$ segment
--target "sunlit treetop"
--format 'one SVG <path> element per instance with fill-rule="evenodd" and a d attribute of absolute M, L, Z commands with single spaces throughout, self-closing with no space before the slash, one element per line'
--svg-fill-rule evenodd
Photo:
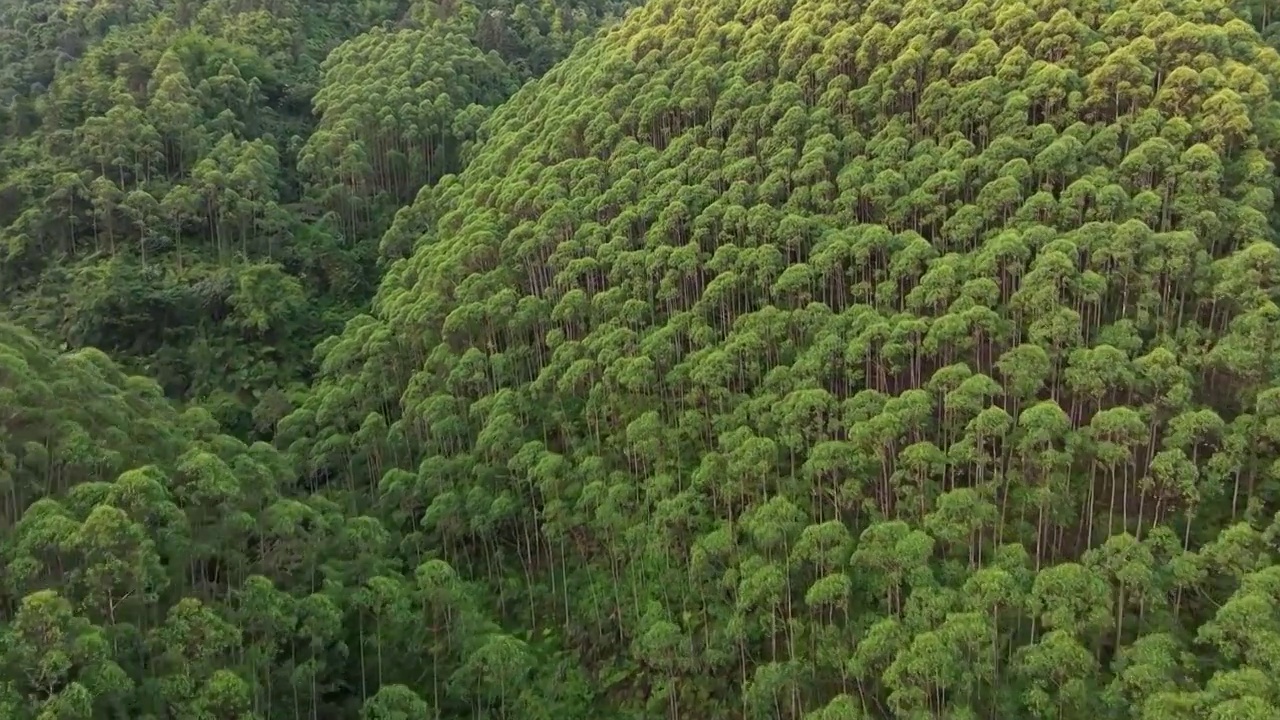
<path fill-rule="evenodd" d="M 1280 57 L 1229 5 L 1150 0 L 1105 12 L 1091 3 L 871 2 L 652 3 L 512 98 L 481 131 L 487 140 L 464 175 L 446 181 L 428 200 L 440 219 L 413 257 L 392 267 L 372 313 L 320 348 L 330 375 L 313 402 L 358 424 L 368 412 L 395 408 L 389 421 L 428 428 L 443 396 L 457 399 L 465 448 L 493 414 L 519 412 L 527 438 L 554 432 L 611 445 L 632 421 L 653 410 L 671 427 L 694 421 L 681 408 L 703 396 L 718 404 L 683 435 L 713 439 L 740 424 L 768 437 L 780 433 L 777 400 L 806 388 L 825 390 L 838 406 L 865 389 L 897 396 L 929 385 L 934 373 L 958 363 L 998 381 L 1008 402 L 1053 398 L 1079 425 L 1112 399 L 1111 388 L 1066 387 L 1090 353 L 1113 347 L 1127 364 L 1163 350 L 1195 370 L 1214 363 L 1228 393 L 1193 386 L 1193 399 L 1229 416 L 1249 407 L 1271 378 L 1243 337 L 1272 313 L 1272 218 L 1280 118 L 1271 88 L 1280 86 Z M 554 414 L 535 411 L 546 398 L 568 392 L 582 399 Z M 1033 347 L 1045 359 L 1025 381 L 1012 370 Z"/>
<path fill-rule="evenodd" d="M 392 244 L 405 258 L 391 265 L 372 308 L 316 349 L 322 376 L 304 405 L 280 423 L 281 437 L 322 491 L 372 487 L 409 542 L 487 567 L 496 537 L 532 572 L 548 563 L 583 580 L 547 610 L 581 632 L 580 651 L 623 646 L 649 674 L 669 680 L 668 717 L 718 696 L 744 717 L 859 717 L 847 698 L 826 690 L 854 685 L 865 717 L 1092 717 L 1109 707 L 1180 718 L 1271 712 L 1280 695 L 1261 686 L 1240 700 L 1207 667 L 1182 694 L 1135 686 L 1165 627 L 1237 648 L 1239 623 L 1215 613 L 1243 577 L 1270 562 L 1257 543 L 1280 497 L 1280 393 L 1276 165 L 1280 157 L 1280 56 L 1258 31 L 1266 22 L 1228 2 L 656 1 L 518 92 L 481 126 L 472 162 L 398 215 Z M 1016 624 L 1017 650 L 978 650 Z M 1172 649 L 1162 678 L 1190 677 Z M 1256 592 L 1232 608 L 1267 605 Z"/>

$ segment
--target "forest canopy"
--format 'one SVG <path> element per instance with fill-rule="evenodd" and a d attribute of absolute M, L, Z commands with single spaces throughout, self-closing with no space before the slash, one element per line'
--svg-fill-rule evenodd
<path fill-rule="evenodd" d="M 172 398 L 199 401 L 237 430 L 269 439 L 282 397 L 296 397 L 311 376 L 311 349 L 365 304 L 377 285 L 381 239 L 399 207 L 463 164 L 463 151 L 491 109 L 629 3 L 571 0 L 523 6 L 500 0 L 448 3 L 142 2 L 77 4 L 0 2 L 0 251 L 0 312 L 67 347 L 97 347 L 158 380 Z M 269 304 L 245 288 L 248 283 L 277 299 Z"/>
<path fill-rule="evenodd" d="M 567 20 L 622 14 L 596 5 L 486 6 L 447 2 L 365 12 L 370 30 L 303 55 L 251 33 L 240 46 L 283 74 L 246 70 L 212 24 L 168 42 L 144 88 L 123 74 L 95 89 L 108 64 L 76 62 L 16 108 L 0 187 L 22 195 L 0 267 L 11 315 L 42 334 L 0 325 L 0 711 L 16 718 L 546 718 L 1253 720 L 1280 718 L 1280 207 L 1280 14 L 1265 1 L 651 0 L 583 43 Z M 122 324 L 92 342 L 30 319 L 72 297 L 61 323 L 157 323 L 161 298 L 133 307 L 112 298 L 158 295 L 199 262 L 228 273 L 224 315 L 174 326 L 238 335 L 234 348 L 281 348 L 282 318 L 312 318 L 330 306 L 341 329 L 315 344 L 313 371 L 263 383 L 251 438 L 215 402 L 132 375 L 116 366 L 154 354 Z M 237 88 L 198 113 L 202 145 L 147 118 L 156 74 L 179 96 L 196 86 Z M 127 208 L 186 185 L 195 199 L 166 237 L 187 242 L 161 251 Z M 383 276 L 364 311 L 296 254 Z M 38 172 L 63 166 L 125 196 L 112 214 Z M 24 113 L 70 96 L 113 103 L 22 125 Z M 113 132 L 144 121 L 156 131 L 151 148 L 123 154 Z M 301 79 L 315 116 L 283 114 L 276 91 Z M 49 69 L 35 46 L 10 61 L 23 84 Z M 179 6 L 157 11 L 151 33 L 185 15 Z M 259 109 L 231 107 L 244 87 Z"/>

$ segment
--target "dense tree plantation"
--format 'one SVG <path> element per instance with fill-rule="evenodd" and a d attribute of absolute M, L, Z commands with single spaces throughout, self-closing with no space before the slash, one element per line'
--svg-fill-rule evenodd
<path fill-rule="evenodd" d="M 1280 79 L 1280 12 L 1268 0 L 870 0 L 651 0 L 590 40 L 577 42 L 621 5 L 482 3 L 216 6 L 5 8 L 4 93 L 2 299 L 16 325 L 0 325 L 0 716 L 31 720 L 495 719 L 966 720 L 1273 720 L 1280 717 Z"/>
<path fill-rule="evenodd" d="M 291 396 L 306 388 L 312 347 L 366 303 L 377 283 L 379 241 L 399 206 L 462 164 L 464 147 L 490 109 L 626 5 L 619 1 L 573 0 L 529 6 L 498 0 L 447 3 L 254 1 L 30 3 L 0 2 L 0 285 L 6 290 L 1 311 L 67 348 L 98 347 L 157 379 L 173 398 L 199 400 L 240 432 L 268 431 Z"/>

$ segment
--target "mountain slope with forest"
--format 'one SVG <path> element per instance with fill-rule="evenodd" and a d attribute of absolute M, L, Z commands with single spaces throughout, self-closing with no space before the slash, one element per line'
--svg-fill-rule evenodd
<path fill-rule="evenodd" d="M 95 346 L 157 379 L 173 398 L 201 401 L 238 431 L 265 437 L 309 377 L 311 348 L 366 303 L 377 283 L 380 239 L 400 205 L 463 164 L 463 151 L 489 110 L 627 6 L 627 2 L 570 1 L 533 5 L 483 0 L 477 3 L 192 3 L 0 4 L 0 35 L 10 43 L 0 69 L 0 284 L 5 290 L 0 312 L 70 348 Z"/>
<path fill-rule="evenodd" d="M 495 593 L 519 592 L 533 622 L 555 626 L 586 659 L 645 689 L 649 713 L 692 716 L 1079 717 L 1182 712 L 1190 718 L 1276 703 L 1274 684 L 1239 685 L 1270 670 L 1230 618 L 1248 602 L 1274 621 L 1276 597 L 1258 589 L 1273 572 L 1267 546 L 1277 499 L 1272 471 L 1276 325 L 1275 162 L 1280 146 L 1280 56 L 1228 5 L 1152 1 L 1110 13 L 1091 3 L 885 3 L 655 3 L 500 108 L 486 143 L 461 178 L 429 199 L 444 214 L 413 257 L 390 267 L 371 313 L 322 346 L 322 378 L 308 403 L 280 426 L 314 481 L 379 507 L 405 541 L 487 578 Z"/>
<path fill-rule="evenodd" d="M 1280 34 L 1266 2 L 1141 0 L 1116 9 L 1102 2 L 652 0 L 554 66 L 513 9 L 508 35 L 452 4 L 416 6 L 404 23 L 354 37 L 315 65 L 316 130 L 296 143 L 296 201 L 313 213 L 279 238 L 294 249 L 314 235 L 374 237 L 384 275 L 369 308 L 315 348 L 315 382 L 260 415 L 275 444 L 244 441 L 200 403 L 179 412 L 152 381 L 129 376 L 96 349 L 55 352 L 23 330 L 0 333 L 0 568 L 0 710 L 16 718 L 718 718 L 812 720 L 963 718 L 1261 720 L 1280 716 L 1280 270 L 1277 162 L 1280 158 Z M 268 333 L 282 312 L 313 316 L 311 275 L 258 259 L 239 273 L 232 322 Z M 278 236 L 250 229 L 234 203 L 196 207 L 204 258 Z M 130 249 L 67 264 L 47 249 L 9 257 L 52 269 L 178 267 L 176 244 L 162 264 L 135 223 Z M 222 192 L 238 164 L 270 164 L 272 142 L 237 133 L 205 159 L 207 187 Z M 80 243 L 115 242 L 117 229 L 29 203 L 21 215 Z M 147 166 L 94 155 L 72 132 L 98 184 L 148 184 Z M 6 157 L 55 141 L 32 130 Z M 486 49 L 480 37 L 503 38 L 522 60 Z M 504 85 L 503 63 L 541 79 Z M 251 124 L 232 109 L 207 121 Z"/>
<path fill-rule="evenodd" d="M 263 442 L 248 444 L 225 434 L 203 408 L 176 412 L 152 380 L 126 375 L 97 349 L 59 355 L 41 347 L 29 334 L 0 324 L 0 525 L 4 563 L 0 580 L 0 712 L 6 718 L 172 718 L 176 720 L 306 717 L 429 717 L 421 700 L 402 688 L 380 686 L 381 656 L 351 642 L 346 622 L 377 599 L 363 584 L 391 561 L 390 540 L 374 518 L 360 516 L 324 498 L 299 494 L 291 460 Z M 436 700 L 438 709 L 484 707 L 503 679 L 486 666 L 487 658 L 524 643 L 506 634 L 488 613 L 478 590 L 441 561 L 425 559 L 416 566 L 414 586 L 397 610 L 419 622 L 400 637 L 424 658 L 409 667 L 450 684 Z M 557 692 L 551 680 L 535 672 L 540 690 L 520 692 L 532 717 L 561 717 L 574 712 L 573 685 Z M 554 660 L 536 644 L 531 658 Z M 370 674 L 356 681 L 356 667 Z"/>

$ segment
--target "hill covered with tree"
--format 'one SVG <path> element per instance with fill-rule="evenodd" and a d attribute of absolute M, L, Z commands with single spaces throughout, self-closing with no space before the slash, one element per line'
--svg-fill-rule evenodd
<path fill-rule="evenodd" d="M 489 109 L 627 6 L 625 2 L 514 3 L 485 0 L 473 2 L 365 3 L 0 3 L 0 236 L 0 283 L 8 316 L 71 348 L 96 346 L 156 378 L 173 398 L 200 400 L 240 432 L 268 431 L 310 375 L 311 348 L 367 302 L 377 281 L 379 240 L 399 207 L 442 176 L 462 168 L 463 150 Z"/>
<path fill-rule="evenodd" d="M 423 5 L 435 17 L 475 17 L 466 31 L 411 18 L 347 42 L 316 67 L 317 126 L 297 151 L 296 202 L 312 209 L 308 233 L 380 235 L 384 275 L 370 308 L 317 347 L 315 383 L 279 408 L 275 447 L 230 438 L 206 409 L 173 410 L 153 383 L 124 375 L 97 350 L 54 353 L 20 330 L 0 335 L 0 472 L 4 493 L 0 709 L 17 718 L 735 718 L 755 720 L 969 719 L 1266 720 L 1280 716 L 1280 334 L 1277 167 L 1280 156 L 1280 55 L 1275 14 L 1266 2 L 909 0 L 905 2 L 653 0 L 533 82 L 495 91 L 527 31 L 491 35 L 490 17 Z M 291 266 L 257 263 L 239 321 L 259 328 L 279 304 L 314 313 L 290 286 Z M 216 205 L 194 211 L 207 253 L 234 252 L 240 227 Z M 481 51 L 439 55 L 447 38 L 468 38 Z M 272 145 L 235 135 L 227 153 Z M 523 46 L 529 74 L 551 63 Z"/>
<path fill-rule="evenodd" d="M 363 718 L 429 718 L 421 698 L 378 681 L 384 662 L 438 686 L 438 707 L 485 707 L 504 681 L 490 664 L 516 642 L 491 618 L 482 593 L 440 560 L 424 558 L 414 567 L 414 589 L 391 606 L 367 586 L 397 556 L 379 522 L 323 497 L 299 493 L 291 460 L 263 442 L 248 444 L 225 434 L 203 408 L 177 413 L 152 380 L 126 375 L 97 349 L 52 354 L 25 332 L 0 324 L 0 523 L 3 557 L 0 590 L 0 715 L 6 718 L 171 718 L 175 720 L 356 717 L 366 696 Z M 547 719 L 572 708 L 572 685 L 559 695 L 544 671 L 536 690 L 512 690 Z M 346 623 L 367 606 L 394 613 L 355 633 Z M 393 639 L 422 658 L 406 666 L 407 656 L 384 659 L 378 640 Z"/>
<path fill-rule="evenodd" d="M 1096 3 L 655 3 L 500 108 L 467 172 L 429 198 L 444 214 L 415 255 L 390 267 L 372 311 L 321 348 L 323 376 L 307 404 L 280 427 L 314 482 L 380 509 L 392 533 L 473 573 L 539 625 L 550 625 L 597 671 L 646 699 L 621 703 L 648 717 L 1272 717 L 1280 700 L 1263 638 L 1278 630 L 1273 558 L 1276 356 L 1275 162 L 1280 151 L 1280 57 L 1257 30 L 1271 24 L 1226 5 L 1165 1 L 1106 10 Z"/>

